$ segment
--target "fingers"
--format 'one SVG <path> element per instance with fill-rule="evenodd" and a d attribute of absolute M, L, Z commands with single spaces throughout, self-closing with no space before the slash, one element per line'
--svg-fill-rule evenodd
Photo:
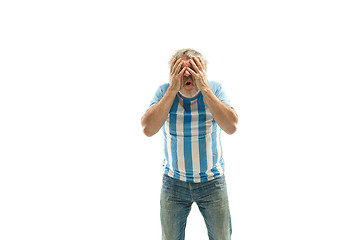
<path fill-rule="evenodd" d="M 190 73 L 191 75 L 195 77 L 197 73 L 190 68 L 188 67 L 183 69 L 187 69 Z"/>
<path fill-rule="evenodd" d="M 175 72 L 173 74 L 171 78 L 170 79 L 170 84 L 172 84 L 179 91 L 181 86 L 181 79 L 182 79 L 181 77 L 184 73 L 187 68 L 183 67 L 179 73 Z M 178 69 L 179 67 L 178 65 L 176 69 Z M 180 68 L 181 67 L 182 64 L 180 64 Z"/>
<path fill-rule="evenodd" d="M 171 70 L 171 74 L 178 74 L 182 65 L 182 59 L 180 58 L 178 59 L 177 59 L 174 65 Z"/>
<path fill-rule="evenodd" d="M 204 70 L 198 58 L 194 57 L 192 57 L 194 58 L 190 60 L 190 62 L 194 69 L 197 73 L 200 73 L 200 71 L 204 71 Z"/>
<path fill-rule="evenodd" d="M 175 66 L 176 58 L 174 58 L 171 63 L 170 66 L 170 72 L 174 71 L 173 70 L 174 64 Z"/>
<path fill-rule="evenodd" d="M 196 82 L 200 75 L 194 71 L 194 70 L 189 67 L 186 68 L 193 77 L 193 78 L 195 81 Z"/>
<path fill-rule="evenodd" d="M 181 77 L 187 68 L 185 66 L 179 73 L 179 74 Z"/>
<path fill-rule="evenodd" d="M 199 61 L 200 57 L 194 57 L 194 60 L 196 64 L 200 70 L 203 70 L 203 66 L 200 61 L 200 59 Z"/>
<path fill-rule="evenodd" d="M 174 74 L 179 74 L 180 71 L 182 66 L 182 59 L 179 59 L 176 66 Z"/>
<path fill-rule="evenodd" d="M 201 57 L 199 57 L 199 59 L 203 69 L 205 69 L 205 64 Z"/>
<path fill-rule="evenodd" d="M 181 58 L 176 60 L 173 60 L 172 63 L 170 75 L 171 78 L 174 79 L 180 78 L 185 71 L 186 70 L 185 66 L 183 69 L 182 67 L 183 63 L 182 65 L 182 60 Z"/>
<path fill-rule="evenodd" d="M 180 72 L 177 74 L 177 77 L 180 81 L 181 79 L 181 77 L 184 73 L 187 68 L 185 67 L 183 68 L 182 68 Z M 182 66 L 180 63 L 180 68 Z"/>

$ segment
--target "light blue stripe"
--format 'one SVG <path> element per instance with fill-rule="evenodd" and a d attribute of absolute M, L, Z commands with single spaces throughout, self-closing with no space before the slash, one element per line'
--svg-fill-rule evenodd
<path fill-rule="evenodd" d="M 165 127 L 165 123 L 163 126 L 164 140 L 164 145 L 165 157 L 164 164 L 165 170 L 165 174 L 168 175 L 169 171 L 169 163 L 167 144 L 167 136 Z"/>
<path fill-rule="evenodd" d="M 220 144 L 220 151 L 219 155 L 220 153 L 220 158 L 219 162 L 222 169 L 223 173 L 225 172 L 224 166 L 224 162 L 222 149 L 221 136 L 221 130 L 219 134 L 218 140 Z"/>
<path fill-rule="evenodd" d="M 186 177 L 187 181 L 193 182 L 193 171 L 192 156 L 191 135 L 191 110 L 190 103 L 192 102 L 184 100 L 183 104 L 184 110 L 184 120 L 183 124 L 184 138 L 184 157 L 185 165 Z"/>
<path fill-rule="evenodd" d="M 199 116 L 198 121 L 198 129 L 199 137 L 198 139 L 199 143 L 199 147 L 200 167 L 200 174 L 201 182 L 206 181 L 207 181 L 207 176 L 206 172 L 207 168 L 207 162 L 206 141 L 206 137 L 205 139 L 206 133 L 206 114 L 205 105 L 202 94 L 198 100 L 198 112 Z"/>

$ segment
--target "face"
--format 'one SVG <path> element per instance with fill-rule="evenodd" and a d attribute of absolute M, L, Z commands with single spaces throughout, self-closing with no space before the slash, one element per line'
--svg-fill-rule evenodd
<path fill-rule="evenodd" d="M 186 70 L 183 75 L 182 78 L 182 85 L 180 89 L 180 93 L 186 98 L 192 98 L 196 96 L 199 92 L 199 91 L 195 84 L 193 77 L 188 70 Z M 190 59 L 186 57 L 184 57 L 182 63 L 182 68 L 187 67 L 193 69 L 190 62 Z"/>

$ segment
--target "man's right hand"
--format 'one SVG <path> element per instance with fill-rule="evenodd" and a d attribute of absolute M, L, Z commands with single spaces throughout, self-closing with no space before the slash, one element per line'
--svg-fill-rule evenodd
<path fill-rule="evenodd" d="M 182 76 L 187 68 L 182 69 L 182 60 L 181 58 L 177 60 L 175 58 L 172 62 L 170 72 L 170 85 L 161 100 L 154 106 L 147 111 L 146 111 L 141 120 L 142 125 L 144 134 L 149 137 L 152 136 L 158 132 L 165 122 L 167 118 L 172 105 L 174 101 L 176 95 L 180 90 L 182 83 Z"/>
<path fill-rule="evenodd" d="M 182 76 L 186 69 L 187 68 L 182 68 L 182 60 L 180 57 L 178 60 L 174 59 L 171 64 L 170 73 L 170 84 L 169 88 L 175 91 L 176 92 L 180 91 L 181 86 L 182 82 Z"/>

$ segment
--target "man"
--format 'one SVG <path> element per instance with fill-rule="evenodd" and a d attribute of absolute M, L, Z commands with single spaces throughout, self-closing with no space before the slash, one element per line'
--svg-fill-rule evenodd
<path fill-rule="evenodd" d="M 220 128 L 228 134 L 233 134 L 237 129 L 238 116 L 228 100 L 220 83 L 208 81 L 206 73 L 206 62 L 200 53 L 192 49 L 183 49 L 175 52 L 170 62 L 170 78 L 168 83 L 159 87 L 148 109 L 142 117 L 141 122 L 145 135 L 150 137 L 158 132 L 161 128 L 164 135 L 164 146 L 165 154 L 163 183 L 161 193 L 161 214 L 162 240 L 184 240 L 186 221 L 193 202 L 196 202 L 204 218 L 207 227 L 210 240 L 228 240 L 231 236 L 231 223 L 224 170 L 224 165 L 220 140 Z"/>

